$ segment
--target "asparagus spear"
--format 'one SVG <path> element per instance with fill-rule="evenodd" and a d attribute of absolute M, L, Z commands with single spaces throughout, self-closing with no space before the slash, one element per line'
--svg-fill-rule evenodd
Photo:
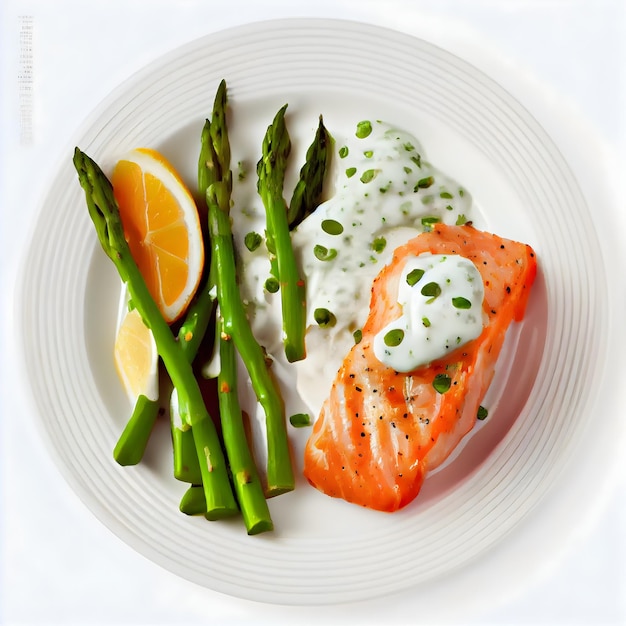
<path fill-rule="evenodd" d="M 212 124 L 207 120 L 202 131 L 203 138 L 198 163 L 198 188 L 200 197 L 205 198 L 208 186 L 217 180 L 226 180 L 230 190 L 232 186 L 232 176 L 230 170 L 230 148 L 228 142 L 222 142 L 219 134 L 225 126 L 225 113 L 223 107 L 216 107 L 213 116 L 216 123 Z M 214 282 L 211 269 L 206 275 L 193 301 L 179 330 L 178 339 L 190 362 L 194 360 L 209 323 L 215 312 L 215 299 Z M 175 477 L 186 482 L 200 482 L 197 473 L 199 469 L 194 462 L 195 450 L 191 431 L 176 419 L 172 419 L 172 434 Z M 216 96 L 217 101 L 226 100 L 226 82 L 221 81 Z M 171 413 L 175 418 L 177 411 L 175 394 L 171 402 Z M 214 150 L 217 146 L 222 151 L 219 159 Z M 227 165 L 222 167 L 221 160 Z M 206 248 L 210 250 L 210 243 Z"/>
<path fill-rule="evenodd" d="M 231 154 L 226 121 L 226 114 L 227 92 L 226 83 L 223 79 L 219 85 L 215 97 L 211 120 L 206 120 L 201 136 L 201 147 L 198 168 L 198 178 L 200 192 L 205 194 L 211 184 L 220 180 L 229 195 L 232 190 L 232 173 L 230 167 Z"/>
<path fill-rule="evenodd" d="M 220 358 L 220 372 L 218 378 L 218 392 L 220 411 L 222 418 L 222 432 L 232 473 L 232 478 L 242 514 L 249 535 L 272 530 L 273 525 L 260 478 L 247 442 L 242 413 L 238 398 L 236 351 L 232 339 L 224 332 L 222 319 L 222 328 L 219 346 Z"/>
<path fill-rule="evenodd" d="M 114 448 L 113 455 L 116 461 L 122 466 L 137 465 L 143 457 L 149 438 L 157 419 L 160 405 L 158 400 L 153 400 L 142 394 L 137 399 L 133 411 Z"/>
<path fill-rule="evenodd" d="M 226 100 L 226 82 L 222 80 L 217 90 L 213 112 L 213 123 L 206 119 L 201 136 L 201 143 L 197 174 L 198 182 L 198 190 L 201 198 L 206 199 L 206 195 L 209 185 L 219 180 L 226 183 L 229 193 L 232 189 L 232 174 L 230 168 L 230 146 L 227 138 L 221 135 L 226 132 L 225 110 Z M 211 269 L 206 273 L 206 277 L 188 311 L 185 320 L 179 330 L 178 337 L 184 351 L 189 354 L 190 363 L 194 359 L 209 323 L 214 313 L 216 295 L 214 290 L 215 282 L 211 263 Z"/>
<path fill-rule="evenodd" d="M 225 337 L 231 338 L 247 369 L 257 397 L 265 412 L 268 443 L 267 486 L 267 495 L 272 496 L 292 490 L 294 486 L 294 479 L 286 430 L 284 406 L 275 382 L 267 368 L 264 351 L 253 336 L 241 298 L 237 283 L 234 250 L 229 212 L 229 195 L 222 183 L 215 183 L 209 187 L 207 195 L 209 210 L 209 228 L 211 235 L 213 256 L 216 270 L 217 296 L 222 318 L 222 330 Z"/>
<path fill-rule="evenodd" d="M 266 210 L 267 229 L 270 247 L 275 250 L 278 278 L 280 284 L 285 353 L 290 363 L 306 357 L 305 341 L 306 319 L 306 292 L 304 279 L 300 274 L 291 242 L 287 213 L 287 207 L 283 195 L 285 171 L 291 144 L 284 118 L 287 105 L 284 105 L 277 113 L 272 123 L 268 128 L 263 141 L 262 156 L 257 165 L 258 182 L 257 187 Z"/>
<path fill-rule="evenodd" d="M 180 481 L 194 484 L 201 484 L 202 480 L 202 476 L 200 464 L 196 450 L 194 434 L 191 427 L 182 420 L 178 404 L 178 395 L 175 387 L 171 393 L 170 402 L 170 423 L 172 443 L 173 461 L 173 473 L 175 478 Z"/>
<path fill-rule="evenodd" d="M 74 164 L 78 173 L 79 181 L 85 192 L 87 206 L 101 244 L 106 254 L 114 263 L 123 282 L 127 284 L 132 302 L 153 334 L 159 354 L 178 393 L 181 418 L 193 428 L 196 450 L 200 464 L 207 507 L 206 516 L 210 519 L 217 519 L 232 515 L 238 511 L 229 480 L 228 471 L 215 427 L 209 415 L 191 366 L 157 307 L 133 258 L 125 238 L 119 211 L 110 182 L 96 163 L 77 147 L 74 156 Z"/>
<path fill-rule="evenodd" d="M 211 280 L 208 276 L 200 286 L 197 293 L 186 314 L 185 319 L 179 329 L 178 336 L 179 343 L 189 362 L 192 363 L 204 338 L 205 333 L 214 314 L 215 310 L 214 304 L 215 300 L 210 292 L 211 284 Z"/>
<path fill-rule="evenodd" d="M 201 137 L 199 180 L 200 185 L 207 184 L 206 194 L 208 210 L 212 260 L 211 275 L 215 283 L 217 300 L 220 312 L 218 334 L 220 362 L 220 372 L 218 376 L 218 393 L 223 439 L 230 465 L 233 482 L 248 533 L 253 534 L 270 530 L 273 526 L 261 481 L 247 441 L 237 390 L 237 370 L 235 346 L 240 347 L 239 337 L 243 336 L 261 352 L 260 347 L 252 335 L 237 285 L 235 256 L 230 219 L 232 176 L 230 168 L 230 149 L 226 120 L 226 83 L 222 81 L 217 91 L 211 120 L 206 122 Z M 285 448 L 281 452 L 286 454 L 290 481 L 287 487 L 294 488 L 283 417 L 283 428 Z M 232 324 L 234 310 L 239 313 L 236 325 Z"/>
<path fill-rule="evenodd" d="M 186 491 L 181 499 L 179 507 L 180 511 L 187 515 L 203 515 L 206 510 L 206 502 L 204 494 L 204 490 L 202 484 L 192 484 Z"/>
<path fill-rule="evenodd" d="M 210 293 L 211 280 L 208 272 L 186 314 L 178 333 L 178 342 L 188 361 L 193 363 L 211 320 L 215 313 L 214 298 Z M 171 427 L 173 449 L 174 477 L 182 481 L 197 484 L 201 482 L 200 469 L 197 458 L 192 430 L 179 419 L 177 418 L 178 410 L 176 393 L 173 393 L 170 401 Z"/>
<path fill-rule="evenodd" d="M 325 175 L 328 168 L 332 152 L 333 138 L 323 124 L 323 118 L 320 114 L 318 126 L 314 139 L 307 151 L 305 163 L 300 171 L 299 178 L 290 201 L 287 215 L 289 227 L 293 230 L 309 215 L 316 209 L 320 202 L 323 190 Z"/>

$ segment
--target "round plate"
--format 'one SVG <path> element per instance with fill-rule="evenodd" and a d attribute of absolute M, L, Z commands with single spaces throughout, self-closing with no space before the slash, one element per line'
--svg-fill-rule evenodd
<path fill-rule="evenodd" d="M 570 170 L 546 133 L 505 90 L 462 60 L 428 43 L 396 32 L 352 22 L 321 20 L 283 20 L 240 27 L 200 39 L 159 60 L 126 82 L 101 105 L 74 140 L 107 171 L 126 150 L 143 145 L 163 150 L 193 188 L 200 130 L 219 81 L 226 78 L 233 112 L 233 154 L 256 160 L 263 131 L 280 105 L 288 102 L 295 146 L 302 148 L 321 112 L 330 130 L 351 128 L 359 119 L 384 119 L 417 135 L 430 161 L 462 183 L 473 195 L 482 226 L 500 235 L 532 244 L 539 256 L 540 272 L 524 323 L 513 328 L 490 393 L 490 415 L 447 466 L 429 478 L 415 503 L 393 515 L 369 511 L 323 496 L 300 479 L 296 491 L 270 501 L 276 532 L 249 538 L 239 521 L 212 523 L 180 514 L 177 507 L 185 486 L 171 478 L 167 424 L 157 429 L 141 465 L 122 469 L 112 460 L 112 450 L 130 409 L 113 370 L 112 349 L 120 281 L 99 247 L 72 164 L 72 146 L 44 200 L 23 271 L 20 307 L 26 369 L 46 373 L 30 381 L 41 417 L 39 425 L 64 476 L 95 515 L 136 550 L 175 573 L 212 589 L 248 599 L 287 604 L 322 604 L 366 599 L 408 588 L 451 572 L 492 548 L 508 534 L 543 497 L 566 465 L 581 435 L 586 411 L 602 388 L 599 380 L 607 335 L 608 291 L 602 288 L 605 271 L 593 223 Z M 301 443 L 292 432 L 296 451 Z"/>

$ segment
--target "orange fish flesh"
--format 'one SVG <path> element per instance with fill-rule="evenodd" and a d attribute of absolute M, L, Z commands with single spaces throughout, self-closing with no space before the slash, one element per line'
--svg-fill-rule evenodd
<path fill-rule="evenodd" d="M 393 259 L 374 280 L 371 291 L 370 311 L 359 343 L 353 346 L 339 370 L 305 448 L 304 473 L 310 483 L 325 494 L 376 510 L 391 512 L 406 506 L 418 495 L 427 472 L 440 465 L 476 423 L 479 406 L 491 382 L 507 329 L 511 323 L 522 319 L 537 270 L 536 256 L 530 246 L 475 229 L 471 225 L 449 226 L 437 224 L 431 231 L 419 235 L 394 251 Z M 403 312 L 397 301 L 398 282 L 407 258 L 425 253 L 459 255 L 472 261 L 480 273 L 484 284 L 483 312 L 486 322 L 479 337 L 461 346 L 441 359 L 407 373 L 400 373 L 380 362 L 373 353 L 373 341 L 376 334 Z M 433 385 L 436 376 L 443 374 L 450 378 L 450 388 L 441 394 Z"/>

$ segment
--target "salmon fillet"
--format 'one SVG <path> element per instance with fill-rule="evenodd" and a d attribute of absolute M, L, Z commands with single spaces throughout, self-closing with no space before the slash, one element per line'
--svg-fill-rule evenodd
<path fill-rule="evenodd" d="M 395 250 L 392 260 L 378 275 L 372 284 L 370 311 L 359 343 L 353 346 L 339 370 L 305 448 L 304 475 L 310 483 L 325 494 L 373 509 L 391 512 L 406 506 L 418 495 L 427 472 L 441 464 L 476 423 L 478 409 L 493 377 L 498 356 L 509 324 L 522 319 L 537 268 L 535 254 L 530 246 L 475 229 L 471 225 L 457 226 L 436 225 L 431 232 L 423 233 Z M 472 261 L 483 278 L 485 326 L 478 337 L 436 361 L 407 373 L 399 373 L 379 361 L 373 351 L 374 336 L 403 312 L 397 301 L 398 282 L 407 258 L 424 253 L 459 255 Z M 451 379 L 449 390 L 441 393 L 432 385 L 436 375 L 444 373 Z"/>

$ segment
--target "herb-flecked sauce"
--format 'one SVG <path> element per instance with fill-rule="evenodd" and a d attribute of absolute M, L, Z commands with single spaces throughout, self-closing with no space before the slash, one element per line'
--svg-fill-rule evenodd
<path fill-rule="evenodd" d="M 364 120 L 355 125 L 353 132 L 341 138 L 337 134 L 333 159 L 333 194 L 302 222 L 292 234 L 294 250 L 306 278 L 307 316 L 307 358 L 295 365 L 300 396 L 312 408 L 319 407 L 322 385 L 330 385 L 339 365 L 355 340 L 367 316 L 372 281 L 384 266 L 391 261 L 394 249 L 438 223 L 460 225 L 472 220 L 472 197 L 461 185 L 429 162 L 419 141 L 411 134 L 382 121 Z M 267 289 L 270 268 L 265 245 L 259 245 L 265 227 L 262 211 L 250 210 L 232 225 L 243 265 L 240 275 L 242 293 L 248 305 L 253 329 L 259 340 L 271 354 L 279 354 L 282 349 L 280 294 Z M 447 322 L 452 341 L 467 334 L 467 328 L 457 329 Z M 431 334 L 439 332 L 439 325 L 435 325 L 435 314 L 431 313 L 432 321 Z M 400 354 L 411 337 L 406 342 L 393 349 L 394 354 Z M 437 339 L 441 355 L 446 355 L 445 343 Z M 433 358 L 432 349 L 424 358 Z"/>

